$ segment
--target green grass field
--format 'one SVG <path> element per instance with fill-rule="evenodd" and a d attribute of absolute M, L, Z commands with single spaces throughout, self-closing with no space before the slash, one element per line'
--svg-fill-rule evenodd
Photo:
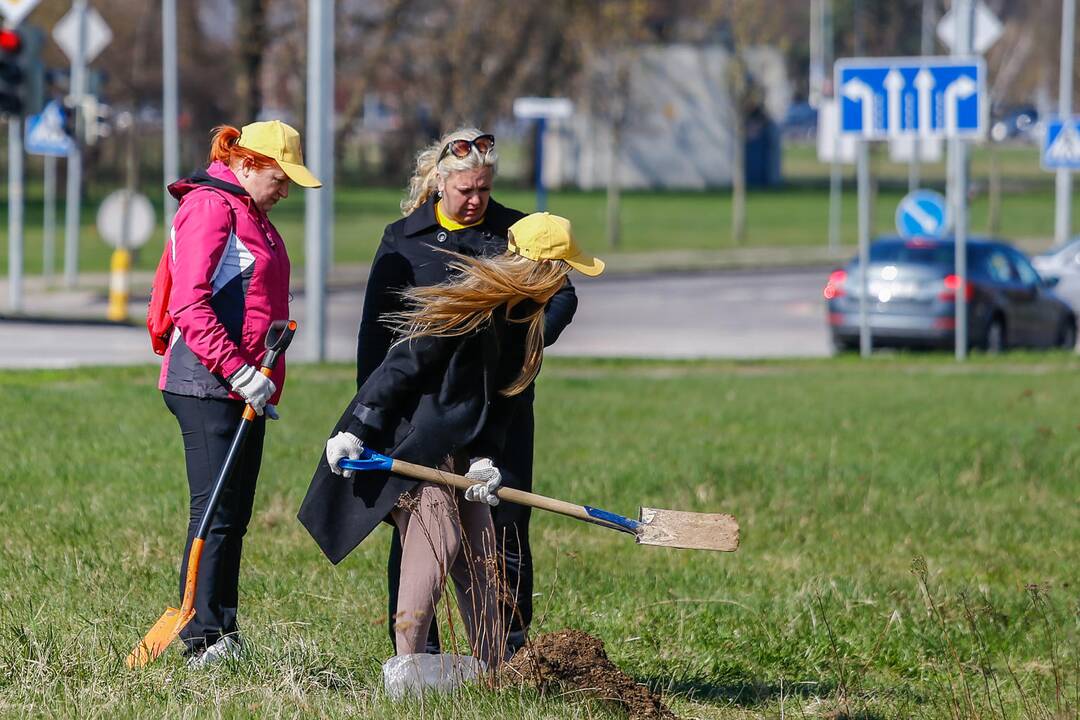
<path fill-rule="evenodd" d="M 537 490 L 631 514 L 639 505 L 735 513 L 742 525 L 742 549 L 730 555 L 635 546 L 622 535 L 555 516 L 535 515 L 532 533 L 538 570 L 536 632 L 575 627 L 602 637 L 611 658 L 638 680 L 662 691 L 679 716 L 706 718 L 1076 718 L 1080 712 L 1080 516 L 1076 479 L 1080 469 L 1080 359 L 1062 354 L 976 357 L 963 366 L 933 355 L 780 362 L 658 362 L 550 360 L 544 367 L 537 402 Z M 154 368 L 0 372 L 0 717 L 279 717 L 602 718 L 618 716 L 577 694 L 542 696 L 518 689 L 478 690 L 396 706 L 380 694 L 380 664 L 388 655 L 384 571 L 388 533 L 383 529 L 335 569 L 324 560 L 294 518 L 325 436 L 350 392 L 353 372 L 348 366 L 299 366 L 291 374 L 280 422 L 271 427 L 242 576 L 242 623 L 251 652 L 241 662 L 208 673 L 188 671 L 174 651 L 145 672 L 126 672 L 121 661 L 174 595 L 187 503 L 180 434 L 156 392 Z"/>
<path fill-rule="evenodd" d="M 702 192 L 627 192 L 622 201 L 623 238 L 618 252 L 677 250 L 722 250 L 732 247 L 730 191 Z M 825 246 L 828 240 L 828 168 L 818 163 L 812 147 L 795 145 L 785 148 L 784 175 L 793 184 L 783 189 L 751 192 L 748 198 L 748 247 Z M 1052 175 L 1039 170 L 1036 149 L 1028 147 L 1004 147 L 1000 152 L 1004 178 L 1027 188 L 1005 194 L 1002 200 L 1000 234 L 1007 239 L 1023 239 L 1029 251 L 1048 248 L 1054 231 Z M 340 263 L 369 263 L 385 226 L 399 217 L 399 188 L 358 188 L 339 184 L 335 200 L 334 260 Z M 604 192 L 551 192 L 548 209 L 573 219 L 577 236 L 589 247 L 612 254 L 607 247 Z M 111 188 L 92 186 L 84 203 L 80 267 L 84 272 L 108 271 L 110 249 L 101 242 L 94 225 L 97 207 Z M 889 182 L 877 196 L 873 224 L 877 233 L 894 233 L 894 212 L 906 186 L 906 167 L 883 162 L 876 163 L 882 181 Z M 284 235 L 295 264 L 303 265 L 304 194 L 297 191 L 273 210 L 272 219 Z M 28 274 L 42 273 L 42 202 L 40 185 L 27 188 L 25 267 Z M 988 161 L 984 148 L 975 150 L 972 166 L 972 181 L 981 188 L 971 206 L 971 227 L 974 234 L 987 232 L 988 210 L 985 183 Z M 851 168 L 847 168 L 842 211 L 842 244 L 853 245 L 857 242 L 856 198 Z M 534 208 L 534 193 L 507 185 L 497 188 L 495 197 L 505 204 L 528 211 Z M 0 194 L 0 275 L 8 271 L 6 200 Z M 136 268 L 154 269 L 163 237 L 160 232 L 137 258 Z M 943 188 L 943 165 L 928 166 L 924 175 L 929 186 Z M 63 209 L 60 205 L 57 268 L 62 268 Z M 1077 187 L 1073 209 L 1073 229 L 1080 229 L 1080 191 Z M 160 205 L 161 193 L 152 185 L 144 189 L 154 203 Z"/>

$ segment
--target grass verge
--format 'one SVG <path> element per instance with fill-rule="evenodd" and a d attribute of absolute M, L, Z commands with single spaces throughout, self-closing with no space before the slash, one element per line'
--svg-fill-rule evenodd
<path fill-rule="evenodd" d="M 575 627 L 603 637 L 610 657 L 638 680 L 663 691 L 676 713 L 687 717 L 1077 718 L 1080 650 L 1077 584 L 1080 514 L 1074 481 L 1080 468 L 1080 362 L 1070 355 L 1015 355 L 956 364 L 934 355 L 793 362 L 669 362 L 548 360 L 538 389 L 536 487 L 542 493 L 632 514 L 638 505 L 733 512 L 743 527 L 743 547 L 733 555 L 709 554 L 635 546 L 620 534 L 542 513 L 533 514 L 532 541 L 537 563 L 537 631 Z M 239 662 L 211 673 L 188 672 L 175 652 L 143 673 L 122 670 L 124 654 L 175 596 L 187 501 L 179 433 L 155 389 L 155 368 L 0 372 L 0 677 L 0 715 L 8 717 L 258 717 L 613 717 L 610 709 L 593 702 L 508 688 L 417 700 L 401 709 L 381 696 L 379 666 L 389 653 L 384 599 L 387 532 L 380 531 L 336 569 L 325 562 L 294 518 L 324 438 L 351 390 L 349 366 L 300 366 L 292 370 L 280 421 L 269 429 L 262 477 L 245 549 L 240 618 L 251 652 Z"/>

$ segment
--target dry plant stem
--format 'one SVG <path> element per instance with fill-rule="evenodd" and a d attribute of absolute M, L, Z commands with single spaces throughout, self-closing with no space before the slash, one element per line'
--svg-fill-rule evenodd
<path fill-rule="evenodd" d="M 958 672 L 963 690 L 968 717 L 977 717 L 971 694 L 959 655 L 948 631 L 948 627 L 942 611 L 930 592 L 928 581 L 928 571 L 924 557 L 916 557 L 912 563 L 912 572 L 916 575 L 932 616 L 936 619 L 942 633 L 943 638 Z M 951 670 L 947 675 L 950 691 L 951 710 L 956 718 L 963 717 L 953 681 Z"/>
<path fill-rule="evenodd" d="M 1041 587 L 1037 585 L 1029 585 L 1027 589 L 1034 609 L 1042 621 L 1043 629 L 1049 646 L 1051 662 L 1055 684 L 1055 702 L 1054 717 L 1063 717 L 1062 699 L 1063 695 L 1063 684 L 1058 657 L 1057 648 Z"/>
<path fill-rule="evenodd" d="M 1024 709 L 1025 716 L 1029 718 L 1035 717 L 1029 704 L 1027 695 L 1020 683 L 1011 665 L 1006 657 L 1005 663 L 1008 674 L 1021 699 Z"/>
<path fill-rule="evenodd" d="M 469 534 L 462 531 L 462 545 L 459 552 L 465 554 L 469 585 L 466 595 L 471 612 L 472 627 L 467 627 L 473 644 L 472 652 L 482 659 L 493 673 L 504 658 L 505 636 L 501 629 L 500 610 L 498 603 L 499 584 L 494 541 L 494 530 L 491 520 L 489 508 L 476 505 L 469 511 L 487 513 L 486 527 L 482 530 L 479 539 L 480 548 L 478 554 Z M 460 503 L 467 502 L 459 491 L 450 491 L 456 502 L 451 503 L 451 513 L 455 514 L 459 527 L 465 527 L 460 511 Z M 459 606 L 463 600 L 458 597 Z"/>
<path fill-rule="evenodd" d="M 523 629 L 524 637 L 524 648 L 528 651 L 536 676 L 543 682 L 542 670 L 533 649 L 530 627 L 526 627 L 524 617 L 516 600 L 519 595 L 521 578 L 519 573 L 517 580 L 517 584 L 512 594 L 507 593 L 505 607 L 510 608 L 510 613 L 519 623 Z M 504 527 L 503 536 L 503 552 L 499 554 L 502 560 L 501 577 L 505 579 L 508 575 L 506 568 L 506 531 Z M 505 631 L 506 643 L 508 645 L 511 622 L 506 620 L 504 615 L 503 627 Z M 516 547 L 521 548 L 521 538 L 515 524 Z"/>
<path fill-rule="evenodd" d="M 966 594 L 961 592 L 960 596 L 967 621 L 976 640 L 979 651 L 979 664 L 984 683 L 988 706 L 994 708 L 994 697 L 996 696 L 1001 716 L 1004 720 L 1007 716 L 1001 696 L 999 683 L 993 670 L 988 648 L 978 624 L 977 619 L 969 604 Z M 993 695 L 990 685 L 993 681 Z"/>
<path fill-rule="evenodd" d="M 827 617 L 821 595 L 815 594 L 814 598 L 817 601 L 824 625 L 825 625 L 830 644 L 830 649 L 833 655 L 834 662 L 836 663 L 839 676 L 838 692 L 839 700 L 847 715 L 851 714 L 850 706 L 848 702 L 848 691 L 843 662 L 839 656 L 836 640 Z"/>

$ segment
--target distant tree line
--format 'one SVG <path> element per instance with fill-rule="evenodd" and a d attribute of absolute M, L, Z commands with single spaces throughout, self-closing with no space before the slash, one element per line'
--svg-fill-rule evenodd
<path fill-rule="evenodd" d="M 810 0 L 395 0 L 338 0 L 336 31 L 336 127 L 340 149 L 366 147 L 364 165 L 371 181 L 402 183 L 415 149 L 434 135 L 464 121 L 490 127 L 496 120 L 509 117 L 513 99 L 520 95 L 559 95 L 574 98 L 597 91 L 588 71 L 597 59 L 637 45 L 660 43 L 719 43 L 732 47 L 771 44 L 784 51 L 798 94 L 806 94 Z M 240 124 L 266 112 L 280 113 L 303 129 L 306 75 L 306 0 L 179 0 L 178 11 L 184 167 L 200 162 L 211 127 L 223 122 Z M 115 39 L 94 64 L 107 77 L 102 94 L 114 108 L 130 110 L 145 141 L 141 144 L 143 163 L 153 166 L 160 152 L 151 141 L 161 97 L 161 0 L 91 0 L 112 28 Z M 1056 88 L 1060 0 L 985 0 L 1005 23 L 1005 35 L 987 55 L 995 103 L 1030 102 Z M 851 56 L 859 46 L 871 55 L 918 54 L 922 0 L 834 0 L 836 57 Z M 28 21 L 49 30 L 70 7 L 70 0 L 44 0 Z M 365 102 L 377 97 L 395 119 L 393 126 L 374 129 L 364 123 Z M 46 52 L 50 65 L 66 68 L 67 60 L 53 44 Z M 99 164 L 111 164 L 109 148 L 97 150 Z M 936 0 L 938 17 L 947 10 L 948 0 Z M 341 168 L 349 172 L 348 154 Z"/>

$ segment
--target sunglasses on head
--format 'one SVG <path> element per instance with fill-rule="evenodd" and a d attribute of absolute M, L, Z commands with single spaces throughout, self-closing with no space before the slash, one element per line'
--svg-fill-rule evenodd
<path fill-rule="evenodd" d="M 472 140 L 464 139 L 457 139 L 449 141 L 442 151 L 439 157 L 439 162 L 449 154 L 453 154 L 456 158 L 466 158 L 472 151 L 474 147 L 480 155 L 486 155 L 495 145 L 495 137 L 491 134 L 483 134 Z"/>

